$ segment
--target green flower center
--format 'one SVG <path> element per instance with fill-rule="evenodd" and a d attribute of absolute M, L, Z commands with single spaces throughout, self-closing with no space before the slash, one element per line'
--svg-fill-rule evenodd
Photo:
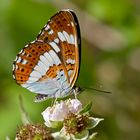
<path fill-rule="evenodd" d="M 88 119 L 87 116 L 82 115 L 78 115 L 71 113 L 69 113 L 67 117 L 64 121 L 64 125 L 67 133 L 70 134 L 74 134 L 74 135 L 81 132 L 82 131 L 86 128 L 88 123 L 87 124 Z"/>

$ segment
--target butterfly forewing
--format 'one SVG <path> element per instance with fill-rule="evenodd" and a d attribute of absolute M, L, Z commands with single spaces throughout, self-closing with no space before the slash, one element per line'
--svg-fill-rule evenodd
<path fill-rule="evenodd" d="M 75 15 L 72 11 L 66 10 L 65 11 L 61 11 L 52 17 L 48 23 L 44 27 L 41 32 L 38 36 L 37 39 L 46 42 L 48 42 L 52 47 L 58 54 L 64 65 L 65 65 L 71 86 L 73 86 L 77 78 L 79 69 L 79 63 L 80 39 L 79 26 L 78 21 Z"/>
<path fill-rule="evenodd" d="M 33 92 L 40 94 L 47 95 L 51 97 L 55 96 L 56 93 L 58 97 L 62 97 L 70 91 L 74 85 L 78 75 L 79 67 L 79 58 L 80 42 L 77 41 L 80 40 L 80 36 L 78 20 L 73 12 L 69 10 L 64 10 L 56 14 L 51 18 L 38 35 L 36 40 L 32 42 L 27 45 L 20 51 L 15 60 L 13 66 L 13 76 L 17 83 L 28 89 Z"/>

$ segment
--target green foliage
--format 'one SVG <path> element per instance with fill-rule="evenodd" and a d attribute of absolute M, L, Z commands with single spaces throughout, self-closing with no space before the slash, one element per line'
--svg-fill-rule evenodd
<path fill-rule="evenodd" d="M 139 100 L 140 82 L 140 65 L 139 61 L 140 57 L 140 14 L 139 1 L 121 0 L 91 0 L 83 1 L 85 0 L 75 1 L 73 0 L 77 7 L 81 7 L 82 11 L 87 13 L 98 20 L 103 24 L 115 29 L 122 34 L 126 38 L 127 44 L 118 50 L 115 51 L 102 49 L 98 46 L 93 45 L 82 38 L 82 58 L 80 75 L 77 84 L 100 89 L 100 84 L 103 89 L 110 91 L 113 91 L 111 95 L 102 94 L 98 95 L 94 94 L 85 91 L 78 96 L 86 105 L 90 101 L 94 101 L 94 113 L 103 117 L 105 120 L 102 126 L 96 128 L 99 133 L 98 140 L 121 140 L 125 139 L 130 140 L 136 140 L 140 139 L 139 131 L 140 129 L 140 115 L 139 108 L 140 104 Z M 12 64 L 17 54 L 26 44 L 35 39 L 39 31 L 45 24 L 52 15 L 58 11 L 55 6 L 50 4 L 49 0 L 44 2 L 35 0 L 0 0 L 0 67 L 0 132 L 0 139 L 4 139 L 8 135 L 12 140 L 14 138 L 17 127 L 21 125 L 21 119 L 18 100 L 19 93 L 23 96 L 23 100 L 25 108 L 34 123 L 43 121 L 40 113 L 46 108 L 46 106 L 51 104 L 51 100 L 41 103 L 33 103 L 34 94 L 19 86 L 15 82 L 12 78 Z M 95 32 L 95 28 L 89 30 L 100 36 L 100 32 Z M 90 108 L 92 109 L 90 103 L 86 110 Z"/>
<path fill-rule="evenodd" d="M 91 102 L 88 104 L 83 108 L 82 109 L 80 112 L 80 114 L 82 114 L 90 111 L 90 110 L 92 106 L 92 102 Z"/>

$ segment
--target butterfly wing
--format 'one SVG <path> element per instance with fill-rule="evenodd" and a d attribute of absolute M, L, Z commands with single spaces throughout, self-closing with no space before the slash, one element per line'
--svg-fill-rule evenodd
<path fill-rule="evenodd" d="M 78 43 L 78 38 L 80 38 L 80 33 L 78 33 L 77 29 L 79 29 L 78 23 L 77 19 L 72 11 L 67 10 L 65 11 L 61 11 L 52 17 L 50 20 L 41 31 L 37 38 L 34 42 L 32 42 L 25 46 L 17 56 L 13 66 L 13 76 L 17 83 L 33 92 L 45 95 L 51 96 L 51 97 L 55 95 L 56 93 L 61 97 L 68 93 L 73 86 L 76 80 L 78 75 L 79 63 L 79 47 L 80 43 Z"/>
<path fill-rule="evenodd" d="M 48 23 L 44 27 L 41 31 L 37 38 L 37 40 L 41 40 L 50 44 L 54 50 L 58 53 L 59 56 L 66 68 L 68 74 L 69 80 L 71 87 L 73 87 L 78 76 L 80 64 L 80 57 L 81 45 L 80 30 L 78 20 L 74 12 L 70 10 L 65 10 L 61 11 L 52 17 Z"/>
<path fill-rule="evenodd" d="M 67 78 L 65 66 L 62 64 L 59 58 L 55 52 L 54 52 L 49 44 L 39 41 L 38 42 L 37 40 L 31 43 L 30 43 L 22 49 L 20 53 L 18 54 L 16 59 L 14 63 L 13 75 L 17 83 L 31 91 L 36 93 L 43 94 L 51 96 L 53 96 L 60 88 L 61 90 L 60 85 L 65 87 L 69 86 L 68 78 Z"/>

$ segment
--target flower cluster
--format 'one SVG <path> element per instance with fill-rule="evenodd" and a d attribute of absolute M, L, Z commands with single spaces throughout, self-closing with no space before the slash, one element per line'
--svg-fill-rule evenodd
<path fill-rule="evenodd" d="M 43 117 L 45 121 L 45 125 L 49 127 L 53 127 L 53 122 L 63 122 L 66 117 L 67 117 L 70 112 L 73 113 L 77 113 L 82 109 L 82 105 L 80 101 L 76 99 L 70 100 L 71 99 L 64 101 L 60 101 L 60 103 L 57 102 L 51 107 L 46 108 L 46 110 L 42 112 Z"/>
<path fill-rule="evenodd" d="M 104 119 L 91 117 L 89 112 L 91 108 L 92 104 L 90 103 L 83 107 L 82 108 L 82 103 L 77 99 L 68 99 L 68 100 L 57 102 L 52 106 L 51 107 L 47 107 L 42 113 L 43 119 L 44 117 L 45 123 L 43 124 L 29 124 L 24 126 L 20 129 L 17 131 L 16 138 L 15 140 L 93 140 L 98 132 L 89 131 L 89 130 L 93 130 L 93 128 L 97 126 L 99 122 L 103 120 Z"/>
<path fill-rule="evenodd" d="M 83 108 L 82 109 L 82 104 L 79 100 L 75 99 L 68 99 L 68 100 L 57 102 L 51 107 L 46 108 L 46 110 L 42 112 L 43 117 L 45 121 L 45 125 L 48 127 L 53 128 L 57 128 L 55 129 L 60 130 L 51 134 L 55 139 L 60 140 L 76 140 L 80 139 L 85 140 L 93 139 L 97 133 L 93 132 L 95 133 L 90 134 L 89 131 L 89 130 L 95 128 L 93 127 L 97 126 L 100 121 L 104 119 L 95 118 L 90 116 L 89 111 L 91 107 L 91 103 L 86 106 Z"/>
<path fill-rule="evenodd" d="M 24 126 L 17 131 L 15 140 L 54 140 L 54 139 L 50 132 L 45 125 L 41 124 L 28 124 Z"/>

